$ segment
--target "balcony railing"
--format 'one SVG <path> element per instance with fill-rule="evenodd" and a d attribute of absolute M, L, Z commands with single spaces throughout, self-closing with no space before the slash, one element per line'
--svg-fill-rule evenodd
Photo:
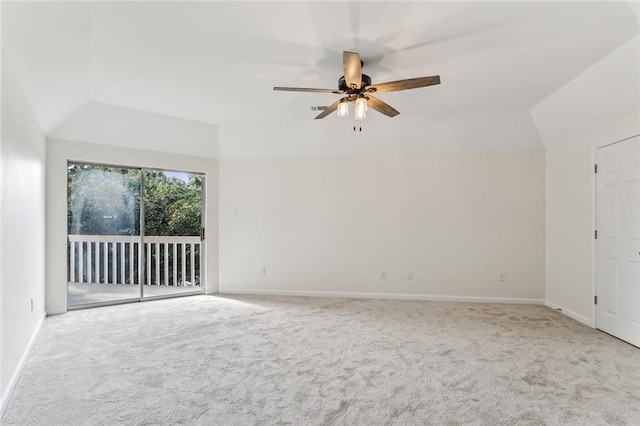
<path fill-rule="evenodd" d="M 202 242 L 198 236 L 190 237 L 145 236 L 142 248 L 139 236 L 79 235 L 69 235 L 68 256 L 68 282 L 73 283 L 96 283 L 134 285 L 139 284 L 144 279 L 144 285 L 200 287 Z"/>

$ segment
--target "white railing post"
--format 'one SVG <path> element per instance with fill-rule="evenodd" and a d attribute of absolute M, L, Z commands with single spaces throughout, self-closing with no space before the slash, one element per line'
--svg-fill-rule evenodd
<path fill-rule="evenodd" d="M 79 244 L 79 262 L 78 260 L 79 266 L 79 281 L 80 283 L 84 282 L 84 242 L 81 241 Z"/>
<path fill-rule="evenodd" d="M 122 242 L 119 244 L 120 248 L 120 276 L 121 282 L 120 280 L 121 285 L 126 283 L 125 278 L 125 261 L 124 263 L 125 257 L 125 251 L 124 253 L 125 248 L 125 244 L 126 243 Z"/>
<path fill-rule="evenodd" d="M 191 250 L 190 254 L 191 254 L 190 258 L 191 262 L 190 280 L 192 288 L 194 285 L 195 287 L 195 243 L 192 242 L 190 245 L 191 246 Z"/>
<path fill-rule="evenodd" d="M 164 285 L 169 285 L 169 243 L 164 243 Z"/>
<path fill-rule="evenodd" d="M 102 270 L 103 278 L 103 283 L 106 284 L 108 283 L 109 272 L 109 261 L 108 263 L 109 255 L 109 242 L 105 241 L 103 243 L 103 266 Z"/>
<path fill-rule="evenodd" d="M 181 275 L 182 281 L 182 286 L 184 286 L 186 282 L 186 244 L 182 242 L 181 246 L 182 250 L 181 263 L 181 269 L 182 277 Z"/>
<path fill-rule="evenodd" d="M 138 260 L 136 264 L 138 267 L 138 281 L 137 281 L 139 285 L 143 285 L 142 279 L 142 257 L 143 249 L 142 244 L 139 243 L 137 244 L 138 248 Z"/>
<path fill-rule="evenodd" d="M 146 271 L 146 277 L 147 285 L 151 285 L 151 259 L 152 255 L 151 250 L 152 245 L 148 242 L 144 245 L 146 245 L 147 252 L 146 259 L 147 264 Z"/>
<path fill-rule="evenodd" d="M 135 260 L 134 251 L 135 242 L 131 242 L 127 245 L 129 245 L 129 280 L 131 285 L 135 284 L 134 275 L 134 258 Z"/>
<path fill-rule="evenodd" d="M 177 243 L 172 243 L 173 264 L 173 285 L 177 287 L 177 277 L 178 273 L 177 266 L 177 256 L 178 258 L 177 249 Z"/>
<path fill-rule="evenodd" d="M 71 282 L 76 282 L 75 269 L 76 264 L 75 260 L 75 256 L 76 250 L 75 251 L 76 242 L 72 240 L 69 241 L 70 245 L 69 258 L 70 263 L 69 268 L 70 273 L 69 276 Z"/>
<path fill-rule="evenodd" d="M 90 283 L 92 282 L 92 244 L 91 242 L 87 242 L 87 254 L 86 258 L 87 262 L 87 282 Z"/>
<path fill-rule="evenodd" d="M 158 241 L 155 245 L 155 268 L 156 274 L 155 285 L 160 285 L 161 280 L 160 279 L 160 265 L 161 257 L 160 244 Z"/>
<path fill-rule="evenodd" d="M 113 241 L 111 245 L 111 273 L 112 271 L 111 277 L 112 277 L 111 281 L 113 284 L 117 284 L 117 273 L 116 269 L 117 249 L 117 242 Z"/>
<path fill-rule="evenodd" d="M 99 242 L 95 242 L 94 244 L 94 248 L 93 252 L 95 257 L 94 268 L 94 277 L 95 275 L 94 283 L 100 283 L 100 268 L 101 264 L 100 259 L 100 247 L 101 243 Z"/>

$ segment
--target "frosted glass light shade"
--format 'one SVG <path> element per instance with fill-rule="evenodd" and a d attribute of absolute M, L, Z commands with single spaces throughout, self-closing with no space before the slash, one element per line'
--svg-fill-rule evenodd
<path fill-rule="evenodd" d="M 349 103 L 347 102 L 342 102 L 338 104 L 337 111 L 337 116 L 343 118 L 343 117 L 347 117 L 349 114 Z"/>
<path fill-rule="evenodd" d="M 363 96 L 362 98 L 358 98 L 355 103 L 354 114 L 354 119 L 358 120 L 362 120 L 367 117 L 366 116 L 367 106 L 367 102 L 366 100 Z"/>

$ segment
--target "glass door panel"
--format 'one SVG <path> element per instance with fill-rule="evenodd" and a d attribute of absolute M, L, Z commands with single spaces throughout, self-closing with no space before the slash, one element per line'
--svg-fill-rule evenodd
<path fill-rule="evenodd" d="M 103 166 L 69 162 L 68 170 L 68 306 L 72 307 L 94 304 L 105 304 L 111 302 L 140 299 L 141 270 L 139 266 L 141 257 L 140 232 L 140 169 L 134 169 Z"/>
<path fill-rule="evenodd" d="M 175 295 L 202 292 L 201 283 L 202 248 L 201 237 L 203 202 L 203 187 L 204 177 L 200 174 L 172 171 L 144 170 L 144 195 L 143 200 L 144 228 L 145 282 L 143 289 L 143 297 L 148 298 L 159 296 Z"/>

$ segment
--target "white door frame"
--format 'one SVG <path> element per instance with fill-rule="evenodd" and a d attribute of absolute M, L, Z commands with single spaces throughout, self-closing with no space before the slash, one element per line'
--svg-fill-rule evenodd
<path fill-rule="evenodd" d="M 595 168 L 597 157 L 597 150 L 602 148 L 632 139 L 640 136 L 640 134 L 636 134 L 631 136 L 611 142 L 599 144 L 592 149 L 592 163 L 591 184 L 592 194 L 591 192 L 592 234 L 597 228 L 597 175 L 595 172 Z M 597 308 L 594 299 L 597 293 L 597 272 L 596 268 L 597 260 L 597 251 L 595 235 L 592 235 L 592 251 L 591 274 L 592 287 L 591 290 L 591 319 L 589 324 L 592 328 L 597 329 Z"/>

